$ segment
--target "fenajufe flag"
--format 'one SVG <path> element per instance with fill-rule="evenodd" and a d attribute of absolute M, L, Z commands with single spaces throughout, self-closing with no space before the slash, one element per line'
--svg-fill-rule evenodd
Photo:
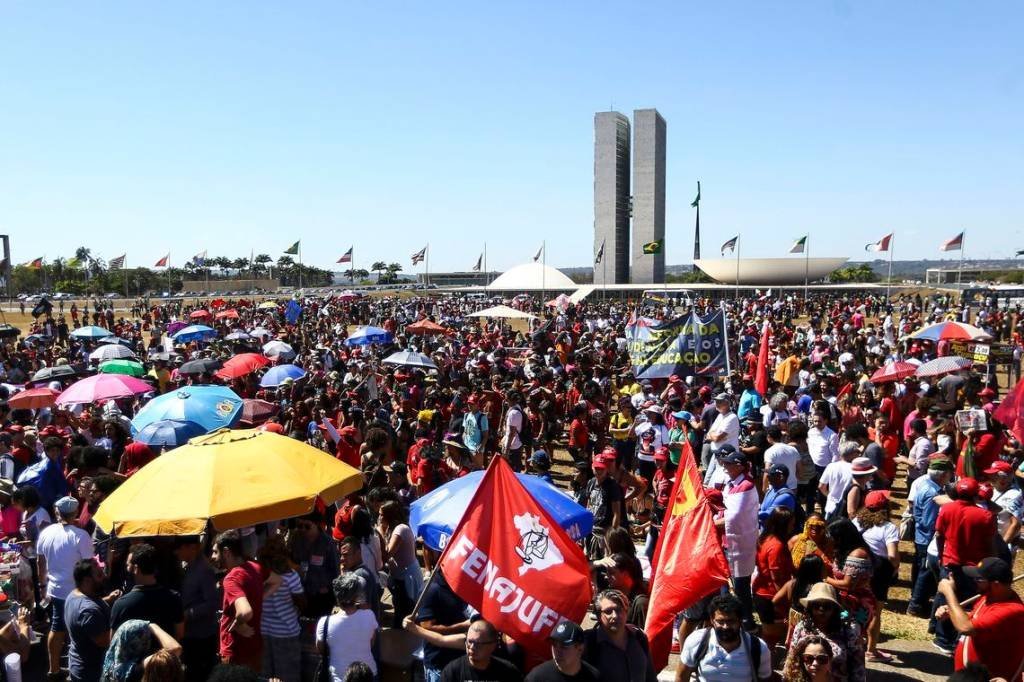
<path fill-rule="evenodd" d="M 546 658 L 550 656 L 549 634 L 556 625 L 565 619 L 580 624 L 592 599 L 589 563 L 579 547 L 518 480 L 503 457 L 494 457 L 439 561 L 440 569 L 454 593 L 476 609 L 500 631 L 510 636 L 532 654 Z"/>
<path fill-rule="evenodd" d="M 889 251 L 891 241 L 893 237 L 893 233 L 889 233 L 877 242 L 865 246 L 865 251 L 876 252 L 885 252 Z"/>
<path fill-rule="evenodd" d="M 643 244 L 642 249 L 643 253 L 647 255 L 653 255 L 661 253 L 663 244 L 663 240 L 658 240 Z"/>
<path fill-rule="evenodd" d="M 962 232 L 955 237 L 945 241 L 940 247 L 941 251 L 961 250 L 964 234 L 963 232 Z"/>
<path fill-rule="evenodd" d="M 337 263 L 342 263 L 351 262 L 352 260 L 353 248 L 355 247 L 351 247 L 338 259 Z"/>
<path fill-rule="evenodd" d="M 644 630 L 650 640 L 650 654 L 655 670 L 661 670 L 667 664 L 674 621 L 678 613 L 728 582 L 729 568 L 715 529 L 713 513 L 705 494 L 689 443 L 684 440 L 678 469 L 653 559 L 650 601 Z"/>
<path fill-rule="evenodd" d="M 300 241 L 296 241 L 296 242 L 283 252 L 284 254 L 293 255 L 297 255 L 299 251 L 300 245 Z"/>

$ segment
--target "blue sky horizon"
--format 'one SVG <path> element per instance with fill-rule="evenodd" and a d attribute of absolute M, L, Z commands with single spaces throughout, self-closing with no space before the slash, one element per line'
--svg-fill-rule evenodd
<path fill-rule="evenodd" d="M 0 86 L 6 97 L 0 120 L 6 135 L 0 158 L 0 231 L 11 236 L 13 261 L 70 256 L 81 244 L 107 259 L 127 253 L 127 264 L 151 266 L 169 250 L 174 265 L 200 252 L 237 257 L 253 251 L 277 256 L 301 238 L 304 262 L 328 268 L 352 245 L 359 268 L 381 259 L 413 272 L 409 257 L 429 242 L 431 271 L 467 270 L 487 244 L 490 268 L 501 270 L 529 260 L 545 240 L 549 265 L 587 267 L 593 256 L 593 113 L 656 107 L 668 122 L 666 262 L 691 262 L 696 181 L 702 181 L 702 243 L 706 255 L 717 256 L 720 244 L 740 233 L 743 257 L 784 257 L 795 239 L 809 232 L 812 255 L 870 259 L 863 246 L 893 231 L 895 259 L 959 258 L 939 250 L 940 243 L 966 229 L 966 258 L 1008 258 L 1024 246 L 1024 138 L 1020 124 L 1024 95 L 1024 56 L 1019 37 L 1024 5 L 1002 1 L 980 7 L 954 3 L 858 3 L 836 0 L 772 6 L 747 2 L 718 7 L 684 3 L 325 3 L 175 3 L 161 7 L 127 3 L 7 3 L 0 7 Z"/>

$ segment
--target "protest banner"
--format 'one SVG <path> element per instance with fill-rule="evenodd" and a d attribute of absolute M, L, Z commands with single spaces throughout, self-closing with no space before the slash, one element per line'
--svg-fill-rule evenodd
<path fill-rule="evenodd" d="M 668 378 L 674 374 L 683 377 L 694 375 L 705 376 L 716 376 L 726 373 L 728 365 L 725 318 L 723 311 L 719 310 L 703 320 L 695 312 L 661 324 L 650 324 L 649 320 L 640 319 L 629 325 L 626 330 L 627 346 L 635 376 L 639 379 L 651 379 Z"/>

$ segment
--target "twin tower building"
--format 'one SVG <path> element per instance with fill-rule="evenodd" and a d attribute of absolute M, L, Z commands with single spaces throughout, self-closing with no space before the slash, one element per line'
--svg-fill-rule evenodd
<path fill-rule="evenodd" d="M 594 116 L 595 139 L 594 172 L 594 284 L 628 284 L 664 283 L 665 274 L 666 122 L 656 109 L 640 109 L 633 112 L 632 130 L 629 118 L 616 111 L 598 112 Z M 652 249 L 656 253 L 645 253 L 644 245 L 656 242 L 658 246 Z"/>

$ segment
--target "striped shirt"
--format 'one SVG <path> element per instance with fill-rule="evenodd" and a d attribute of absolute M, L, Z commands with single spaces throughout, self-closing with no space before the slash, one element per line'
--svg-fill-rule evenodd
<path fill-rule="evenodd" d="M 298 614 L 292 595 L 304 593 L 300 578 L 297 572 L 293 570 L 281 575 L 281 583 L 273 592 L 264 596 L 261 623 L 261 632 L 264 637 L 298 637 L 300 633 Z"/>

